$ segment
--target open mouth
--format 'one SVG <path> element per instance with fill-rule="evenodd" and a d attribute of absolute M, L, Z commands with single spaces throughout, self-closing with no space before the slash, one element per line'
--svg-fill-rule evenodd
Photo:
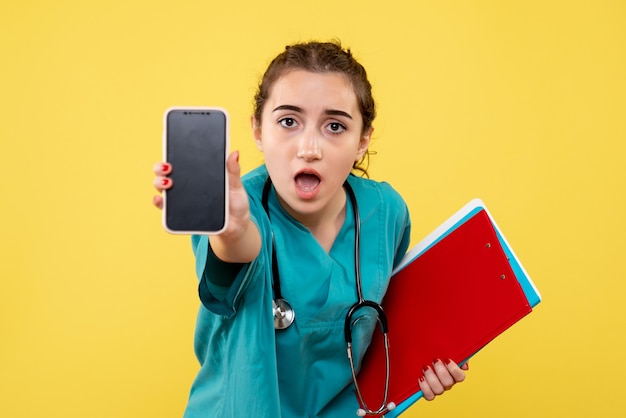
<path fill-rule="evenodd" d="M 304 192 L 309 192 L 315 190 L 319 185 L 321 181 L 320 177 L 316 174 L 307 172 L 303 172 L 296 175 L 295 179 L 296 187 L 300 190 Z"/>

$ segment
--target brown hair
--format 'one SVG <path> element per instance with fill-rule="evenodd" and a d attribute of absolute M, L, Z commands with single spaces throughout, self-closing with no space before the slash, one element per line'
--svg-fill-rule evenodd
<path fill-rule="evenodd" d="M 254 117 L 260 124 L 265 103 L 275 82 L 288 71 L 298 69 L 319 73 L 332 72 L 343 74 L 349 79 L 355 92 L 359 108 L 363 121 L 363 133 L 370 129 L 376 114 L 376 108 L 372 93 L 371 85 L 367 78 L 366 70 L 352 55 L 350 50 L 342 47 L 339 41 L 325 42 L 317 42 L 313 41 L 286 46 L 285 50 L 272 60 L 263 76 L 254 99 Z M 353 169 L 360 171 L 367 176 L 367 165 L 370 151 L 368 150 L 360 161 L 354 163 Z"/>

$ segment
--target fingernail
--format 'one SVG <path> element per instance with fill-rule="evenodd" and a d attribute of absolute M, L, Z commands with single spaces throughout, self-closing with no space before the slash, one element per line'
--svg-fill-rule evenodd
<path fill-rule="evenodd" d="M 423 372 L 425 373 L 430 370 L 432 370 L 432 368 L 429 364 L 428 366 L 423 367 Z"/>
<path fill-rule="evenodd" d="M 236 161 L 239 162 L 239 151 L 236 151 L 235 154 Z"/>
<path fill-rule="evenodd" d="M 449 365 L 453 363 L 453 360 L 452 359 L 448 359 L 444 362 L 448 365 Z"/>
<path fill-rule="evenodd" d="M 162 181 L 162 185 L 165 186 L 169 185 L 170 181 L 170 180 L 166 178 L 167 179 L 163 179 Z"/>
<path fill-rule="evenodd" d="M 162 164 L 162 171 L 166 172 L 169 171 L 170 167 L 170 165 L 166 163 Z"/>
<path fill-rule="evenodd" d="M 439 359 L 434 359 L 433 361 L 433 365 L 439 362 L 441 362 L 441 360 Z"/>

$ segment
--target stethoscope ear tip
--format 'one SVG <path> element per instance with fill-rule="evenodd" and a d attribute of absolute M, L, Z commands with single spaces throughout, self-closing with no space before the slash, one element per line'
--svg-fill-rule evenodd
<path fill-rule="evenodd" d="M 370 413 L 375 414 L 382 412 L 386 413 L 391 411 L 396 408 L 397 405 L 393 402 L 391 402 L 386 405 L 386 408 L 382 408 L 381 407 L 382 411 L 381 410 L 374 412 L 375 411 L 370 411 Z M 362 417 L 367 415 L 366 409 L 360 408 L 356 410 L 356 415 Z"/>

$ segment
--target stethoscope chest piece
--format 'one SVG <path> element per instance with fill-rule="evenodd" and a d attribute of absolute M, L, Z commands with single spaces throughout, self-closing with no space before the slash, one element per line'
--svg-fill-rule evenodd
<path fill-rule="evenodd" d="M 274 325 L 275 329 L 281 330 L 287 328 L 294 322 L 295 318 L 295 312 L 289 303 L 284 299 L 281 298 L 273 300 L 273 309 Z"/>

